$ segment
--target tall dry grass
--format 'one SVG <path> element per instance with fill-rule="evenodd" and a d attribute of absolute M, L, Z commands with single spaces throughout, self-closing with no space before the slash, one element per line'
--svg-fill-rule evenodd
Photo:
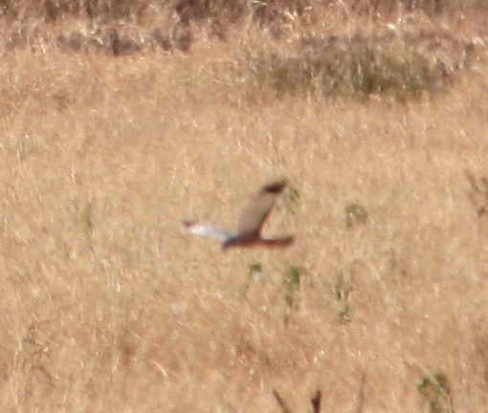
<path fill-rule="evenodd" d="M 101 53 L 65 53 L 48 41 L 40 48 L 5 51 L 0 64 L 0 181 L 0 320 L 0 411 L 51 411 L 280 412 L 276 394 L 292 412 L 309 412 L 311 398 L 321 389 L 323 412 L 485 412 L 488 404 L 488 278 L 486 161 L 488 124 L 486 50 L 480 45 L 476 59 L 438 93 L 398 98 L 377 93 L 358 99 L 353 95 L 331 97 L 314 91 L 278 94 L 249 71 L 242 56 L 259 45 L 286 53 L 288 47 L 253 27 L 236 29 L 227 42 L 197 40 L 190 55 L 147 50 L 120 59 Z M 188 237 L 179 221 L 191 217 L 233 226 L 242 202 L 262 183 L 277 176 L 289 176 L 292 190 L 281 200 L 266 229 L 268 233 L 295 233 L 297 244 L 285 251 L 242 250 L 223 254 L 215 244 Z M 483 26 L 443 21 L 443 27 L 457 34 L 482 34 Z"/>

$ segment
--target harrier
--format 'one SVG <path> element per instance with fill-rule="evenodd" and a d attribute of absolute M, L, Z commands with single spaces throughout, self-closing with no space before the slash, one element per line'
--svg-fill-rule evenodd
<path fill-rule="evenodd" d="M 217 238 L 221 243 L 223 249 L 234 247 L 285 247 L 291 245 L 294 239 L 294 236 L 289 236 L 277 238 L 265 238 L 261 236 L 262 227 L 271 212 L 278 197 L 287 185 L 287 180 L 282 180 L 265 185 L 249 202 L 242 212 L 238 224 L 238 228 L 236 233 L 229 232 L 213 226 L 192 221 L 185 221 L 184 224 L 187 229 L 195 235 Z"/>

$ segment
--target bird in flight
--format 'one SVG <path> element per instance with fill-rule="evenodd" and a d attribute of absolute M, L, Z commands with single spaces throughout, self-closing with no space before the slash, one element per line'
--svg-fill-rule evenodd
<path fill-rule="evenodd" d="M 285 247 L 291 245 L 294 240 L 294 236 L 288 236 L 276 238 L 264 238 L 261 234 L 263 225 L 270 214 L 278 197 L 287 185 L 287 180 L 281 180 L 264 185 L 259 192 L 253 196 L 241 213 L 238 223 L 237 233 L 229 232 L 213 226 L 192 221 L 184 221 L 183 223 L 188 230 L 193 234 L 199 236 L 217 238 L 221 243 L 222 249 L 225 250 L 232 247 Z"/>

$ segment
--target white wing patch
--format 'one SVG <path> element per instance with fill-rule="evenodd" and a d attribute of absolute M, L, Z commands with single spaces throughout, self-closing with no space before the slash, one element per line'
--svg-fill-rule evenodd
<path fill-rule="evenodd" d="M 191 222 L 185 222 L 184 224 L 188 231 L 195 235 L 203 237 L 212 237 L 217 239 L 222 242 L 224 242 L 233 236 L 233 234 L 219 228 L 206 224 Z"/>

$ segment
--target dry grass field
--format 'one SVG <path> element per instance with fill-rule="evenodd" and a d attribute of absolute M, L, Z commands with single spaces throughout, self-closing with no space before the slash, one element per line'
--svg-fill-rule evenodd
<path fill-rule="evenodd" d="M 476 58 L 440 89 L 399 97 L 394 94 L 320 94 L 316 90 L 276 92 L 252 65 L 257 49 L 288 53 L 289 41 L 278 39 L 249 22 L 230 32 L 225 43 L 198 32 L 190 53 L 149 50 L 121 57 L 92 51 L 66 52 L 52 43 L 3 51 L 0 62 L 0 411 L 10 412 L 312 412 L 310 399 L 317 390 L 322 391 L 322 412 L 488 413 L 488 72 L 484 20 L 428 22 L 460 36 L 478 37 Z M 185 234 L 182 219 L 199 219 L 233 227 L 243 202 L 264 183 L 286 175 L 291 185 L 280 200 L 265 229 L 267 234 L 296 234 L 296 243 L 286 250 L 233 250 L 223 253 L 217 244 Z M 322 33 L 363 27 L 361 21 L 344 15 L 329 26 L 314 22 Z M 288 406 L 280 406 L 273 393 L 280 395 Z"/>

